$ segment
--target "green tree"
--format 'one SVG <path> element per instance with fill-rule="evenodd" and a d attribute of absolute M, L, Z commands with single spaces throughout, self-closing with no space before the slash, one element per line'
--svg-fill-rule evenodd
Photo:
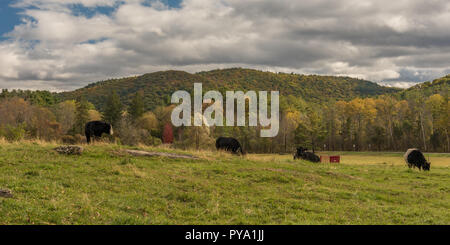
<path fill-rule="evenodd" d="M 89 113 L 90 105 L 88 101 L 83 97 L 79 97 L 76 102 L 75 121 L 72 134 L 83 134 L 85 124 L 89 121 Z"/>
<path fill-rule="evenodd" d="M 113 91 L 107 99 L 106 103 L 106 107 L 103 116 L 103 120 L 106 122 L 110 123 L 114 126 L 117 126 L 122 116 L 123 104 L 122 104 L 119 96 L 116 91 Z"/>
<path fill-rule="evenodd" d="M 319 142 L 325 138 L 326 134 L 325 126 L 319 113 L 315 110 L 311 108 L 308 108 L 306 114 L 302 115 L 300 123 L 295 132 L 295 139 L 296 143 L 306 145 L 311 147 L 314 152 Z"/>
<path fill-rule="evenodd" d="M 136 123 L 139 118 L 143 115 L 145 111 L 144 110 L 143 91 L 138 91 L 140 92 L 137 92 L 132 100 L 130 105 L 128 109 L 128 112 L 133 123 Z"/>

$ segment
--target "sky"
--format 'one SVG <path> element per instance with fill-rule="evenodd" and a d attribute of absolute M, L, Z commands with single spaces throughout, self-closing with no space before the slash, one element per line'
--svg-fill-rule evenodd
<path fill-rule="evenodd" d="M 436 79 L 450 73 L 450 0 L 371 0 L 326 0 L 306 1 L 284 0 L 127 0 L 1 0 L 0 5 L 0 88 L 11 88 L 63 91 L 76 89 L 93 82 L 113 78 L 131 76 L 171 69 L 195 72 L 234 67 L 252 68 L 265 71 L 344 76 L 349 76 L 368 80 L 389 86 L 408 87 L 420 82 Z"/>

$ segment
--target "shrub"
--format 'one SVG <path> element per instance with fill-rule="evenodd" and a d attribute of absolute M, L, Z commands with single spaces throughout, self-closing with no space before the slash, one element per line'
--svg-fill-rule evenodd
<path fill-rule="evenodd" d="M 62 142 L 66 144 L 76 144 L 77 142 L 74 136 L 68 135 L 63 135 L 61 138 Z"/>
<path fill-rule="evenodd" d="M 142 139 L 146 136 L 146 130 L 143 130 L 136 127 L 132 124 L 126 119 L 122 119 L 119 124 L 116 131 L 118 137 L 119 137 L 121 144 L 130 145 L 134 146 L 140 143 L 144 143 Z"/>
<path fill-rule="evenodd" d="M 26 134 L 26 130 L 25 129 L 26 125 L 23 123 L 16 126 L 12 126 L 8 125 L 6 126 L 5 137 L 8 141 L 19 141 L 25 138 Z"/>

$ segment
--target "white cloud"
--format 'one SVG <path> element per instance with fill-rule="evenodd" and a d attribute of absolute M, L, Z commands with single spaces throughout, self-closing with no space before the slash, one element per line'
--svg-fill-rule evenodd
<path fill-rule="evenodd" d="M 236 0 L 184 0 L 179 8 L 169 8 L 160 2 L 153 1 L 150 5 L 143 5 L 141 0 L 122 1 L 116 0 L 20 0 L 15 5 L 23 9 L 24 21 L 8 34 L 9 39 L 0 43 L 0 87 L 36 88 L 57 90 L 77 88 L 91 82 L 111 77 L 126 76 L 167 69 L 179 69 L 193 72 L 203 70 L 239 66 L 275 71 L 355 76 L 360 78 L 404 86 L 403 82 L 415 82 L 432 79 L 445 74 L 450 68 L 450 3 L 445 0 L 428 2 L 418 1 L 358 1 L 354 0 L 332 1 L 323 0 L 311 2 L 304 1 Z M 94 10 L 99 6 L 108 6 L 116 8 L 110 15 L 98 13 L 88 17 L 73 12 L 71 7 L 75 3 Z"/>
<path fill-rule="evenodd" d="M 380 84 L 388 87 L 392 87 L 401 88 L 405 89 L 413 86 L 417 84 L 416 83 L 403 81 L 398 81 L 396 82 L 389 83 L 383 82 L 380 83 Z"/>
<path fill-rule="evenodd" d="M 50 8 L 62 7 L 66 5 L 75 4 L 79 4 L 83 5 L 87 7 L 108 6 L 113 6 L 119 2 L 121 1 L 117 0 L 21 0 L 12 5 L 14 6 L 23 8 L 27 7 Z"/>
<path fill-rule="evenodd" d="M 394 16 L 388 19 L 387 18 L 386 24 L 393 29 L 398 32 L 405 32 L 412 29 L 413 27 L 412 23 L 409 22 L 405 17 L 400 15 L 401 16 Z"/>
<path fill-rule="evenodd" d="M 3 78 L 18 78 L 19 76 L 16 67 L 20 65 L 20 61 L 18 55 L 13 51 L 16 47 L 12 44 L 3 44 L 5 45 L 0 45 L 0 80 L 3 76 Z"/>

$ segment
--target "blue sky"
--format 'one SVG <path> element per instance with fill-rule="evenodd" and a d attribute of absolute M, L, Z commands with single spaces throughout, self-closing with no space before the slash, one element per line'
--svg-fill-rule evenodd
<path fill-rule="evenodd" d="M 1 1 L 0 4 L 0 35 L 2 35 L 13 30 L 14 26 L 20 23 L 20 17 L 18 14 L 20 10 L 16 8 L 10 7 L 10 4 L 14 1 Z"/>
<path fill-rule="evenodd" d="M 3 35 L 12 31 L 16 25 L 20 24 L 23 17 L 19 14 L 24 9 L 13 7 L 14 3 L 17 3 L 17 0 L 2 0 L 0 3 L 0 39 L 8 38 Z M 85 7 L 81 4 L 75 4 L 71 6 L 74 13 L 90 16 L 96 13 L 109 14 L 117 8 L 115 7 L 97 7 L 93 8 Z M 179 8 L 182 0 L 161 0 L 161 2 L 173 8 Z"/>
<path fill-rule="evenodd" d="M 172 69 L 194 72 L 233 67 L 243 67 L 276 72 L 345 76 L 360 78 L 391 86 L 408 87 L 417 83 L 435 79 L 450 73 L 450 1 L 446 0 L 425 1 L 421 0 L 396 1 L 386 0 L 320 0 L 316 1 L 268 0 L 36 0 L 21 0 L 7 1 L 1 0 L 0 5 L 0 88 L 47 89 L 57 91 L 76 89 L 93 82 L 110 78 L 139 75 L 150 72 Z"/>

